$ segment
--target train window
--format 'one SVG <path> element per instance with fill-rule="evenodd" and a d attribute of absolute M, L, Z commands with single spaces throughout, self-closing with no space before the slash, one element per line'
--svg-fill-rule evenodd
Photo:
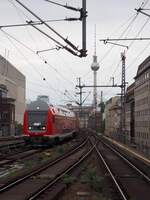
<path fill-rule="evenodd" d="M 53 123 L 55 123 L 55 116 L 53 114 Z"/>
<path fill-rule="evenodd" d="M 47 112 L 43 111 L 29 111 L 28 114 L 28 123 L 29 125 L 33 125 L 35 123 L 40 123 L 45 126 L 47 121 Z"/>

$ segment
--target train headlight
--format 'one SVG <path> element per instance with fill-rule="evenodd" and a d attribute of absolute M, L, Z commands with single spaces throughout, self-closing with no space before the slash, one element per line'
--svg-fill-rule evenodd
<path fill-rule="evenodd" d="M 31 130 L 31 127 L 28 127 L 29 130 Z"/>
<path fill-rule="evenodd" d="M 41 128 L 44 130 L 47 128 L 43 127 Z"/>

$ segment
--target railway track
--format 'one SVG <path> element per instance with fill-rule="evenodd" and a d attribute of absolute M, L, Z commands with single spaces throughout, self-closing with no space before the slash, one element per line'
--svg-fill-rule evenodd
<path fill-rule="evenodd" d="M 27 151 L 18 152 L 14 155 L 9 156 L 3 160 L 0 161 L 0 178 L 10 174 L 11 173 L 16 171 L 16 168 L 22 168 L 23 166 L 24 165 L 19 162 L 21 161 L 23 163 L 26 159 L 30 159 L 42 152 L 42 150 L 25 150 Z"/>
<path fill-rule="evenodd" d="M 66 170 L 70 164 L 70 163 L 74 162 L 74 160 L 78 159 L 83 156 L 83 154 L 85 150 L 85 146 L 88 141 L 88 139 L 84 140 L 80 145 L 77 146 L 79 147 L 74 148 L 65 154 L 61 156 L 57 159 L 46 164 L 38 169 L 19 179 L 6 185 L 1 186 L 0 189 L 0 198 L 4 200 L 7 199 L 16 199 L 14 200 L 20 199 L 18 200 L 27 198 L 28 194 L 31 194 L 34 190 L 35 194 L 39 188 L 44 187 L 43 185 L 45 184 L 47 185 L 49 181 L 47 180 L 54 176 L 58 176 L 59 173 L 60 175 L 60 171 L 55 170 L 57 169 L 61 169 Z M 23 193 L 19 191 L 24 191 L 24 193 Z"/>
<path fill-rule="evenodd" d="M 33 199 L 42 200 L 47 200 L 47 196 L 49 200 L 58 199 L 59 196 L 66 187 L 62 180 L 65 175 L 72 176 L 75 174 L 76 177 L 79 177 L 84 166 L 86 166 L 86 161 L 91 158 L 91 155 L 97 155 L 100 170 L 102 170 L 101 174 L 109 174 L 109 182 L 112 182 L 114 193 L 115 198 L 112 197 L 112 199 L 119 200 L 129 200 L 133 199 L 140 200 L 147 200 L 147 198 L 150 194 L 150 178 L 147 176 L 148 172 L 145 173 L 136 166 L 136 165 L 121 154 L 111 146 L 98 138 L 93 136 L 90 136 L 79 145 L 60 157 L 54 160 L 35 170 L 17 180 L 6 185 L 1 185 L 0 190 L 0 198 L 4 200 L 14 199 L 15 200 L 35 200 Z"/>
<path fill-rule="evenodd" d="M 92 152 L 94 148 L 93 144 L 91 147 L 92 141 L 96 142 L 94 136 L 92 139 L 92 136 L 89 140 L 88 149 L 88 151 L 84 152 L 81 156 L 72 163 L 65 169 L 60 171 L 56 176 L 41 188 L 37 191 L 28 197 L 27 200 L 32 200 L 36 199 L 43 200 L 47 200 L 47 196 L 49 199 L 49 200 L 58 199 L 58 198 L 64 190 L 66 187 L 62 180 L 64 176 L 68 175 L 68 177 L 73 175 L 77 177 L 79 176 L 82 171 L 83 170 L 81 169 L 86 167 L 86 165 L 85 161 L 88 159 Z M 83 163 L 83 167 L 82 165 Z"/>
<path fill-rule="evenodd" d="M 3 141 L 11 141 L 22 140 L 21 136 L 12 136 L 4 137 L 6 136 L 1 136 L 0 138 L 0 142 Z"/>
<path fill-rule="evenodd" d="M 117 151 L 107 144 L 103 142 L 101 145 L 95 146 L 95 149 L 99 157 L 102 161 L 107 171 L 110 175 L 120 195 L 121 199 L 126 200 L 132 199 L 139 200 L 146 200 L 148 199 L 146 198 L 150 196 L 150 178 L 142 171 L 125 157 Z"/>
<path fill-rule="evenodd" d="M 46 148 L 39 147 L 36 149 L 41 149 L 41 150 L 35 150 L 35 147 L 33 150 L 33 147 L 29 145 L 27 146 L 25 146 L 25 143 L 21 141 L 18 143 L 9 143 L 8 141 L 13 139 L 7 138 L 9 139 L 5 138 L 4 138 L 4 142 L 7 139 L 7 143 L 9 144 L 4 144 L 0 146 L 0 168 L 4 166 L 5 165 L 12 164 L 12 163 L 30 156 L 31 155 L 37 152 L 37 153 L 42 151 L 43 148 L 44 149 L 48 149 L 48 147 Z M 80 137 L 76 137 L 78 138 L 74 139 L 73 143 L 78 143 L 82 140 L 81 139 Z M 62 141 L 59 145 L 61 145 L 69 143 L 70 140 L 66 141 Z M 52 149 L 52 145 L 50 148 Z"/>
<path fill-rule="evenodd" d="M 18 149 L 25 147 L 25 145 L 24 141 L 21 141 L 17 142 L 12 142 L 14 143 L 6 142 L 8 143 L 2 142 L 0 145 L 0 157 L 4 156 L 2 155 L 10 154 L 13 152 L 11 151 L 16 151 Z"/>
<path fill-rule="evenodd" d="M 46 200 L 49 195 L 49 197 L 50 200 L 55 199 L 57 199 L 57 197 L 66 186 L 66 185 L 62 183 L 62 180 L 64 176 L 69 175 L 67 176 L 72 175 L 72 171 L 75 170 L 76 170 L 81 167 L 81 163 L 87 159 L 91 154 L 94 148 L 95 147 L 92 147 L 86 152 L 78 159 L 67 168 L 57 175 L 54 179 L 50 181 L 37 191 L 33 194 L 28 197 L 27 200 L 36 200 L 34 199 L 41 200 Z M 78 172 L 79 174 L 82 170 L 80 169 L 80 172 Z M 52 191 L 54 190 L 55 192 Z"/>
<path fill-rule="evenodd" d="M 150 194 L 149 187 L 150 189 L 150 180 L 148 175 L 149 175 L 148 171 L 147 170 L 144 174 L 143 169 L 137 168 L 137 162 L 131 162 L 125 156 L 121 154 L 109 145 L 100 142 L 96 146 L 93 142 L 94 149 L 93 150 L 93 154 L 95 151 L 95 155 L 97 155 L 97 163 L 94 163 L 97 167 L 101 173 L 100 172 L 99 176 L 104 178 L 102 183 L 104 188 L 104 190 L 99 191 L 101 195 L 104 195 L 106 199 L 117 200 L 147 200 Z M 69 189 L 67 189 L 68 194 L 70 193 Z M 106 193 L 109 193 L 107 197 L 106 198 Z M 99 137 L 95 140 L 99 141 Z M 65 196 L 67 199 L 67 196 L 65 192 Z M 75 188 L 71 190 L 73 191 Z M 76 195 L 76 193 L 73 194 Z M 92 195 L 92 190 L 91 193 Z"/>

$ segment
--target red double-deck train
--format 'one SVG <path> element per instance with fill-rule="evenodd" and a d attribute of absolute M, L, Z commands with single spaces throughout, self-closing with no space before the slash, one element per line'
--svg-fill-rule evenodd
<path fill-rule="evenodd" d="M 44 102 L 45 101 L 38 100 L 28 105 L 27 109 L 25 111 L 24 116 L 23 137 L 26 143 L 37 145 L 47 146 L 53 144 L 53 143 L 57 143 L 67 137 L 73 137 L 76 135 L 77 131 L 77 121 L 76 117 L 74 113 L 68 109 L 61 107 L 55 107 L 51 105 L 51 106 Z"/>

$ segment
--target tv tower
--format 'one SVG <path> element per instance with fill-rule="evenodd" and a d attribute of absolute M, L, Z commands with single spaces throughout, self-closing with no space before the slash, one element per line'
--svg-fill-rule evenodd
<path fill-rule="evenodd" d="M 92 72 L 93 70 L 94 77 L 94 81 L 93 96 L 93 104 L 96 111 L 97 108 L 97 87 L 96 89 L 97 81 L 97 72 L 99 68 L 99 63 L 97 62 L 96 49 L 96 24 L 95 26 L 95 36 L 94 49 L 93 62 L 91 66 Z"/>

